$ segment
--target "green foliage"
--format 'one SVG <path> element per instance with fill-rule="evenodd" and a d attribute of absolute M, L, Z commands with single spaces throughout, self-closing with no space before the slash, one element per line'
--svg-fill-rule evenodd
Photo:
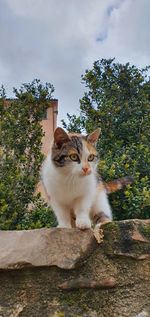
<path fill-rule="evenodd" d="M 53 227 L 57 226 L 57 221 L 55 217 L 55 216 L 50 208 L 51 207 L 47 207 L 47 204 L 43 202 L 43 201 L 40 196 L 40 194 L 37 195 L 37 196 L 33 198 L 31 208 L 28 209 L 24 215 L 21 220 L 16 227 L 17 230 L 21 230 L 34 229 L 46 227 Z"/>
<path fill-rule="evenodd" d="M 88 133 L 101 126 L 102 133 L 101 138 L 97 145 L 100 156 L 99 171 L 105 181 L 107 181 L 127 175 L 132 175 L 135 179 L 134 184 L 126 187 L 125 190 L 110 195 L 111 205 L 112 205 L 115 219 L 136 218 L 150 218 L 149 208 L 150 204 L 150 192 L 149 188 L 150 182 L 150 80 L 148 76 L 149 66 L 141 70 L 134 66 L 132 66 L 128 63 L 124 65 L 115 63 L 114 59 L 102 60 L 94 62 L 92 69 L 86 71 L 84 76 L 82 76 L 82 81 L 86 87 L 86 91 L 83 97 L 80 101 L 80 117 L 68 115 L 68 123 L 63 122 L 64 127 L 71 131 L 87 131 Z"/>
<path fill-rule="evenodd" d="M 39 211 L 39 207 L 35 213 L 35 207 L 33 210 L 33 215 L 27 218 L 29 205 L 33 202 L 34 199 L 35 187 L 39 179 L 39 172 L 43 157 L 41 150 L 43 132 L 41 127 L 40 122 L 48 106 L 54 90 L 53 86 L 47 83 L 43 86 L 39 80 L 35 80 L 30 84 L 23 84 L 19 90 L 14 89 L 15 99 L 7 101 L 4 88 L 1 89 L 0 108 L 0 125 L 1 129 L 0 152 L 1 175 L 0 176 L 0 229 L 15 229 L 22 225 L 23 221 L 28 218 L 28 225 L 29 223 L 29 219 L 36 217 Z M 33 225 L 31 220 L 29 227 Z M 41 220 L 39 216 L 39 221 Z"/>

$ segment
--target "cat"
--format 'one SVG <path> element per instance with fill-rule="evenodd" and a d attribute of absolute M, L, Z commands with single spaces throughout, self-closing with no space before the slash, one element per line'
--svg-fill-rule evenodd
<path fill-rule="evenodd" d="M 98 157 L 96 149 L 96 144 L 100 135 L 100 130 L 99 128 L 95 130 L 87 136 L 75 133 L 67 133 L 63 128 L 57 127 L 54 133 L 54 139 L 49 153 L 42 166 L 42 181 L 46 192 L 58 221 L 58 227 L 63 228 L 69 228 L 76 227 L 80 229 L 86 229 L 91 228 L 92 224 L 93 223 L 97 224 L 108 220 L 112 221 L 112 211 L 108 200 L 107 193 L 115 191 L 121 188 L 125 185 L 132 182 L 131 178 L 127 177 L 107 183 L 97 180 L 97 171 Z"/>

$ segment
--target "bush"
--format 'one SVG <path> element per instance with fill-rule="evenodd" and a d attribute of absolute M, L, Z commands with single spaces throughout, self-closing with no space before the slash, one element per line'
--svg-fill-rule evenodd
<path fill-rule="evenodd" d="M 28 210 L 24 215 L 20 222 L 16 227 L 17 230 L 21 230 L 34 229 L 46 227 L 53 227 L 57 226 L 57 221 L 55 216 L 50 207 L 48 207 L 46 203 L 42 200 L 39 194 L 35 197 L 34 198 L 32 204 L 33 204 L 32 209 Z"/>
<path fill-rule="evenodd" d="M 97 145 L 100 158 L 99 171 L 104 180 L 107 181 L 124 176 L 129 175 L 134 176 L 135 181 L 133 185 L 129 185 L 122 191 L 110 195 L 111 204 L 113 209 L 114 219 L 137 218 L 150 218 L 150 123 L 150 80 L 148 76 L 148 67 L 141 70 L 134 66 L 131 66 L 128 62 L 126 65 L 115 63 L 113 59 L 104 59 L 94 62 L 92 69 L 86 71 L 84 76 L 82 76 L 82 81 L 86 87 L 86 91 L 83 97 L 80 101 L 80 117 L 68 115 L 68 122 L 63 122 L 63 126 L 70 131 L 85 131 L 88 133 L 100 126 L 102 133 L 101 138 Z"/>
<path fill-rule="evenodd" d="M 22 227 L 24 222 L 28 223 L 28 227 L 33 226 L 33 219 L 36 219 L 35 226 L 42 226 L 44 222 L 43 218 L 44 209 L 49 223 L 51 218 L 51 214 L 48 219 L 47 207 L 43 205 L 41 207 L 41 216 L 38 202 L 39 196 L 34 198 L 36 185 L 39 179 L 39 172 L 43 158 L 41 150 L 43 132 L 40 123 L 45 111 L 49 105 L 54 89 L 52 85 L 48 83 L 42 85 L 39 80 L 35 80 L 30 84 L 23 84 L 19 90 L 14 89 L 15 99 L 7 101 L 4 88 L 1 89 L 0 108 L 1 135 L 0 146 L 0 162 L 1 166 L 0 177 L 0 229 L 11 230 Z M 37 210 L 35 206 L 30 212 L 32 215 L 28 213 L 29 206 L 36 199 Z M 39 223 L 37 219 L 39 216 Z M 41 205 L 41 199 L 39 202 Z"/>

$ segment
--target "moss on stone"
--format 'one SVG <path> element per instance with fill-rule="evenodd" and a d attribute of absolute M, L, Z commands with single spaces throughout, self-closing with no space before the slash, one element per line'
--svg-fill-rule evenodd
<path fill-rule="evenodd" d="M 49 317 L 65 317 L 65 314 L 62 312 L 55 312 L 54 315 L 50 315 Z"/>
<path fill-rule="evenodd" d="M 139 227 L 139 230 L 142 235 L 145 235 L 143 236 L 149 239 L 150 239 L 150 224 L 146 224 L 145 226 L 145 224 L 141 224 Z"/>
<path fill-rule="evenodd" d="M 112 234 L 114 232 L 119 240 L 120 234 L 120 228 L 118 223 L 111 221 L 113 222 L 109 222 L 103 225 L 102 224 L 102 228 L 106 234 L 108 231 L 111 231 Z"/>
<path fill-rule="evenodd" d="M 68 305 L 71 306 L 75 304 L 80 302 L 82 299 L 82 292 L 84 291 L 80 290 L 75 290 L 77 291 L 71 291 L 67 292 L 67 291 L 62 293 L 60 297 L 60 301 L 64 302 L 63 303 Z"/>

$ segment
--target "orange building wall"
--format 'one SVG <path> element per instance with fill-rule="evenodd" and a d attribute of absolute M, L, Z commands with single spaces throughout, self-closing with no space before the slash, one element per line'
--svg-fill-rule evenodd
<path fill-rule="evenodd" d="M 46 155 L 48 154 L 51 142 L 52 142 L 54 132 L 56 128 L 57 124 L 58 105 L 58 100 L 56 99 L 52 99 L 50 103 L 50 107 L 47 110 L 47 118 L 41 121 L 41 123 L 43 130 L 45 134 L 42 141 L 43 145 L 42 146 L 42 152 Z"/>
<path fill-rule="evenodd" d="M 43 145 L 42 146 L 42 151 L 46 157 L 47 153 L 48 154 L 50 147 L 50 145 L 53 139 L 53 135 L 55 130 L 57 126 L 57 122 L 58 106 L 58 101 L 57 99 L 53 99 L 50 103 L 50 107 L 47 110 L 47 115 L 46 119 L 42 120 L 41 123 L 43 130 L 45 134 L 42 141 Z M 39 182 L 39 183 L 37 186 L 36 192 L 40 192 L 44 200 L 48 201 L 47 198 L 45 191 L 41 182 Z"/>

